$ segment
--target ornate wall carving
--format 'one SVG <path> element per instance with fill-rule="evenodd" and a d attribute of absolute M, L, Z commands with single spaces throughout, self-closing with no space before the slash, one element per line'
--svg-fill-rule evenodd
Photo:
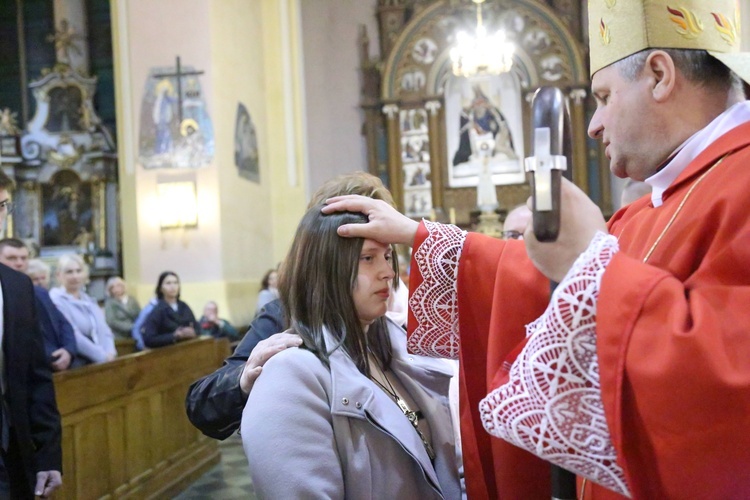
<path fill-rule="evenodd" d="M 598 145 L 586 143 L 587 110 L 590 106 L 587 90 L 589 84 L 583 37 L 580 2 L 569 0 L 487 0 L 484 5 L 484 17 L 488 32 L 502 28 L 516 45 L 513 68 L 498 80 L 483 78 L 459 83 L 452 73 L 449 53 L 458 30 L 474 31 L 476 24 L 476 5 L 468 0 L 440 0 L 431 2 L 414 0 L 380 0 L 378 8 L 383 59 L 378 65 L 368 59 L 362 69 L 373 79 L 373 67 L 378 68 L 380 77 L 379 109 L 392 113 L 378 117 L 368 113 L 364 127 L 370 150 L 387 154 L 370 154 L 370 169 L 386 180 L 402 210 L 415 217 L 429 215 L 445 219 L 448 212 L 455 212 L 459 223 L 469 223 L 468 215 L 476 206 L 476 189 L 456 181 L 452 168 L 457 139 L 452 137 L 451 127 L 457 128 L 459 114 L 483 99 L 495 115 L 494 136 L 506 121 L 514 146 L 506 148 L 507 158 L 517 157 L 529 150 L 529 97 L 542 85 L 554 85 L 575 96 L 570 102 L 574 132 L 575 170 L 578 183 L 588 191 L 607 194 L 602 185 L 590 190 L 589 182 L 608 182 L 608 176 L 591 174 L 590 170 L 601 167 L 588 165 L 587 158 L 597 155 Z M 494 170 L 492 176 L 494 184 L 507 184 L 496 188 L 501 208 L 509 208 L 523 201 L 528 191 L 522 173 L 504 177 Z M 425 130 L 416 135 L 410 117 L 417 114 L 428 117 Z M 363 108 L 376 108 L 370 84 L 368 94 L 363 94 Z M 599 200 L 604 209 L 611 201 L 603 197 Z"/>

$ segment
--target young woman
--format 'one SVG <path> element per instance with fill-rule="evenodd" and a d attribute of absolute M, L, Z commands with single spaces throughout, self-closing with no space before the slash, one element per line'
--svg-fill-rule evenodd
<path fill-rule="evenodd" d="M 180 284 L 178 276 L 173 272 L 165 270 L 159 277 L 155 291 L 158 301 L 146 320 L 142 329 L 144 345 L 153 348 L 174 344 L 179 341 L 191 339 L 197 337 L 195 328 L 196 322 L 193 312 L 187 304 L 180 300 Z"/>
<path fill-rule="evenodd" d="M 341 213 L 325 215 L 315 206 L 303 217 L 281 273 L 280 293 L 290 317 L 291 331 L 303 337 L 303 348 L 288 348 L 267 361 L 249 396 L 242 418 L 241 433 L 256 493 L 263 498 L 461 498 L 447 394 L 452 370 L 440 361 L 407 355 L 405 331 L 385 317 L 386 306 L 398 269 L 392 248 L 371 240 L 340 238 L 335 231 L 342 224 L 367 221 L 363 214 Z"/>
<path fill-rule="evenodd" d="M 278 272 L 274 269 L 267 271 L 262 280 L 261 287 L 257 300 L 256 309 L 256 314 L 268 303 L 278 298 L 279 298 L 278 285 Z"/>
<path fill-rule="evenodd" d="M 50 290 L 50 297 L 57 308 L 65 317 L 74 329 L 78 353 L 75 360 L 80 364 L 100 363 L 112 360 L 117 356 L 113 334 L 106 322 L 104 315 L 95 300 L 88 296 L 84 290 L 88 275 L 88 268 L 78 254 L 67 254 L 60 257 L 58 262 L 56 275 L 59 286 Z"/>

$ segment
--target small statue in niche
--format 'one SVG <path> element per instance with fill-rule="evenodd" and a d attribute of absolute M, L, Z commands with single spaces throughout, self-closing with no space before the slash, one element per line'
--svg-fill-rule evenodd
<path fill-rule="evenodd" d="M 21 134 L 17 124 L 17 113 L 13 112 L 8 108 L 3 108 L 5 109 L 0 110 L 0 136 L 4 135 L 8 136 Z"/>
<path fill-rule="evenodd" d="M 54 35 L 48 35 L 47 41 L 54 43 L 58 62 L 69 65 L 71 61 L 70 54 L 72 51 L 79 55 L 82 55 L 81 49 L 77 46 L 77 42 L 85 38 L 76 32 L 69 24 L 68 19 L 62 19 L 59 24 L 59 28 Z"/>
<path fill-rule="evenodd" d="M 87 228 L 82 226 L 83 227 L 79 227 L 79 231 L 72 243 L 77 246 L 81 249 L 82 253 L 87 253 L 93 250 L 94 239 L 93 235 Z"/>

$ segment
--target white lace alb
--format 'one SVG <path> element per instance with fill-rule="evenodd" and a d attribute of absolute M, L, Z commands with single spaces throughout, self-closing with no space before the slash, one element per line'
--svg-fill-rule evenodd
<path fill-rule="evenodd" d="M 459 350 L 457 294 L 457 285 L 458 265 L 467 233 L 452 225 L 436 223 L 425 220 L 423 222 L 428 232 L 428 236 L 415 252 L 414 258 L 423 281 L 414 291 L 409 300 L 409 306 L 417 321 L 417 327 L 409 337 L 408 346 L 410 352 L 427 356 L 457 359 Z"/>
<path fill-rule="evenodd" d="M 480 414 L 486 431 L 544 459 L 626 496 L 630 496 L 624 473 L 616 461 L 616 454 L 605 419 L 602 399 L 596 350 L 596 308 L 602 276 L 606 267 L 618 249 L 616 237 L 599 232 L 554 292 L 545 313 L 527 327 L 527 343 L 510 368 L 508 381 L 490 393 L 480 404 Z"/>

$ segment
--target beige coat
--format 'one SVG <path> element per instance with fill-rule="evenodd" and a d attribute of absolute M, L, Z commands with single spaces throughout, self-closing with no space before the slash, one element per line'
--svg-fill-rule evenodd
<path fill-rule="evenodd" d="M 297 348 L 288 349 L 270 359 L 253 388 L 243 413 L 241 433 L 255 489 L 260 498 L 298 498 L 403 499 L 461 498 L 453 434 L 447 395 L 452 371 L 441 361 L 411 355 L 406 352 L 406 337 L 403 329 L 389 321 L 389 330 L 393 347 L 392 369 L 428 420 L 436 458 L 433 466 L 420 439 L 409 422 L 390 398 L 372 382 L 358 371 L 351 359 L 338 349 L 330 357 L 330 371 L 309 351 Z"/>

